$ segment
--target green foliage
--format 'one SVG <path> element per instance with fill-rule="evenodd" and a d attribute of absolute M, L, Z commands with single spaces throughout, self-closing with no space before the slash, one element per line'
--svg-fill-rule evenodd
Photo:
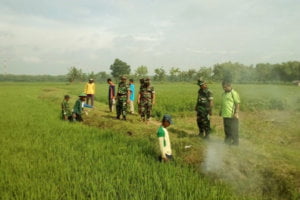
<path fill-rule="evenodd" d="M 129 75 L 130 73 L 130 67 L 127 63 L 122 61 L 119 59 L 115 59 L 114 63 L 110 66 L 110 70 L 112 71 L 111 74 L 114 78 L 118 78 L 123 75 Z"/>
<path fill-rule="evenodd" d="M 86 78 L 81 69 L 77 69 L 77 68 L 73 66 L 73 67 L 70 68 L 68 73 L 67 76 L 67 80 L 72 83 L 72 82 L 77 81 L 81 81 L 86 79 Z"/>
<path fill-rule="evenodd" d="M 145 66 L 140 66 L 136 69 L 135 74 L 135 75 L 139 80 L 139 78 L 146 77 L 148 74 L 148 68 Z"/>
<path fill-rule="evenodd" d="M 164 69 L 163 68 L 163 67 L 159 68 L 158 68 L 153 71 L 155 72 L 154 79 L 156 81 L 164 81 L 166 78 L 166 73 Z"/>

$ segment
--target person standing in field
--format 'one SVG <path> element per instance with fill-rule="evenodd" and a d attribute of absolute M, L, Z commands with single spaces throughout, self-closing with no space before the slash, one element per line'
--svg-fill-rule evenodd
<path fill-rule="evenodd" d="M 79 121 L 79 122 L 83 121 L 82 116 L 81 117 L 83 110 L 83 103 L 84 103 L 87 96 L 87 95 L 83 93 L 84 94 L 79 95 L 79 99 L 77 99 L 73 108 L 73 112 L 72 117 L 73 115 L 73 121 Z"/>
<path fill-rule="evenodd" d="M 121 79 L 121 81 L 118 86 L 117 98 L 116 107 L 117 113 L 117 117 L 115 118 L 120 119 L 121 114 L 123 116 L 123 120 L 126 120 L 127 108 L 127 103 L 128 105 L 130 101 L 129 96 L 130 98 L 130 90 L 128 85 L 126 82 L 127 78 L 124 76 L 122 76 Z"/>
<path fill-rule="evenodd" d="M 134 108 L 135 92 L 135 87 L 133 79 L 131 79 L 129 80 L 130 94 L 130 114 L 134 114 Z"/>
<path fill-rule="evenodd" d="M 213 102 L 213 96 L 212 92 L 208 89 L 206 82 L 202 80 L 198 80 L 198 84 L 200 88 L 198 92 L 198 96 L 197 101 L 195 108 L 195 110 L 197 113 L 197 123 L 199 130 L 199 136 L 205 139 L 209 139 L 210 129 L 211 131 L 210 125 L 210 121 L 209 116 L 213 115 L 212 114 Z"/>
<path fill-rule="evenodd" d="M 239 145 L 239 117 L 238 113 L 239 113 L 240 102 L 240 98 L 238 93 L 233 89 L 232 90 L 231 82 L 226 80 L 222 82 L 222 86 L 224 90 L 224 93 L 222 94 L 222 98 L 220 114 L 223 118 L 224 129 L 225 135 L 225 143 L 231 145 Z"/>
<path fill-rule="evenodd" d="M 172 119 L 170 115 L 164 115 L 162 121 L 162 123 L 157 132 L 157 136 L 159 141 L 159 145 L 161 154 L 159 157 L 159 159 L 162 163 L 162 161 L 166 162 L 173 159 L 172 153 L 170 140 L 168 130 L 167 132 L 167 127 L 169 127 L 172 123 L 173 125 Z"/>
<path fill-rule="evenodd" d="M 107 79 L 107 83 L 109 84 L 108 91 L 108 99 L 109 109 L 111 113 L 113 110 L 113 105 L 115 105 L 115 86 L 111 79 L 109 79 L 111 78 Z"/>
<path fill-rule="evenodd" d="M 91 104 L 89 105 L 93 106 L 94 104 L 95 87 L 95 84 L 93 79 L 89 79 L 88 83 L 86 83 L 85 87 L 84 92 L 87 96 L 86 101 L 87 104 L 89 104 L 89 100 L 91 100 Z"/>
<path fill-rule="evenodd" d="M 141 115 L 141 104 L 139 100 L 140 98 L 140 94 L 139 92 L 138 101 L 137 99 L 138 107 L 138 114 Z M 142 78 L 140 80 L 140 91 L 143 89 L 144 85 L 144 80 L 146 79 Z"/>
<path fill-rule="evenodd" d="M 63 102 L 61 103 L 62 113 L 62 118 L 63 120 L 67 120 L 71 121 L 72 119 L 72 113 L 70 109 L 69 101 L 70 97 L 69 95 L 65 95 L 64 98 Z"/>
<path fill-rule="evenodd" d="M 138 104 L 140 104 L 140 113 L 142 120 L 148 122 L 151 116 L 151 113 L 152 107 L 155 103 L 155 91 L 153 86 L 151 86 L 149 78 L 145 78 L 143 86 L 140 89 L 138 97 Z"/>

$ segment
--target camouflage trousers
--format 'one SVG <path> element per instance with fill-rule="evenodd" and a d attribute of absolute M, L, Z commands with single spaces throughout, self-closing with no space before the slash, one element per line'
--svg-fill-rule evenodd
<path fill-rule="evenodd" d="M 127 99 L 118 99 L 116 103 L 116 107 L 117 117 L 118 119 L 121 115 L 122 113 L 123 118 L 126 119 L 127 109 Z"/>
<path fill-rule="evenodd" d="M 202 137 L 208 137 L 209 134 L 211 129 L 210 128 L 210 122 L 208 112 L 202 112 L 204 111 L 200 112 L 198 110 L 197 115 L 197 123 L 199 130 L 199 135 Z"/>
<path fill-rule="evenodd" d="M 151 116 L 152 104 L 151 102 L 141 102 L 139 105 L 139 112 L 143 120 L 147 119 L 148 120 L 149 120 Z"/>

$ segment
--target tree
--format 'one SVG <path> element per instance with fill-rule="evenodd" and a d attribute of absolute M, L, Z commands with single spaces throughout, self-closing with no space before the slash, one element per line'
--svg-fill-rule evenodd
<path fill-rule="evenodd" d="M 135 76 L 139 78 L 147 76 L 148 72 L 148 70 L 146 66 L 140 66 L 136 69 L 135 74 Z"/>
<path fill-rule="evenodd" d="M 163 68 L 163 67 L 159 68 L 158 68 L 154 70 L 155 74 L 154 76 L 154 80 L 158 81 L 162 81 L 165 80 L 166 76 L 166 73 L 164 69 Z"/>
<path fill-rule="evenodd" d="M 212 68 L 208 67 L 201 67 L 196 74 L 196 76 L 195 76 L 197 79 L 201 78 L 206 81 L 211 80 L 212 78 L 213 71 Z"/>
<path fill-rule="evenodd" d="M 104 71 L 101 72 L 98 72 L 95 76 L 98 82 L 99 81 L 100 81 L 104 82 L 111 76 Z"/>
<path fill-rule="evenodd" d="M 111 74 L 114 78 L 118 78 L 123 75 L 129 75 L 130 73 L 130 67 L 127 63 L 122 61 L 119 59 L 115 59 L 114 63 L 110 66 L 111 71 L 112 70 Z"/>
<path fill-rule="evenodd" d="M 82 71 L 81 69 L 77 69 L 77 68 L 73 66 L 73 67 L 70 68 L 68 73 L 67 76 L 67 80 L 72 83 L 73 82 L 76 80 L 81 80 L 83 75 Z"/>
<path fill-rule="evenodd" d="M 178 68 L 176 68 L 172 67 L 169 72 L 170 74 L 170 80 L 173 81 L 177 81 L 179 78 L 178 77 L 180 73 L 180 69 Z"/>

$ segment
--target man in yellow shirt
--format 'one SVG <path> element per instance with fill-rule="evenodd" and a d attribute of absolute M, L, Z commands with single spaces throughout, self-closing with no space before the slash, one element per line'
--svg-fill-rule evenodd
<path fill-rule="evenodd" d="M 89 99 L 91 100 L 91 104 L 89 105 L 93 106 L 94 102 L 95 88 L 95 84 L 93 79 L 89 79 L 89 81 L 90 82 L 86 83 L 84 92 L 87 96 L 86 99 L 86 103 L 89 104 Z"/>

